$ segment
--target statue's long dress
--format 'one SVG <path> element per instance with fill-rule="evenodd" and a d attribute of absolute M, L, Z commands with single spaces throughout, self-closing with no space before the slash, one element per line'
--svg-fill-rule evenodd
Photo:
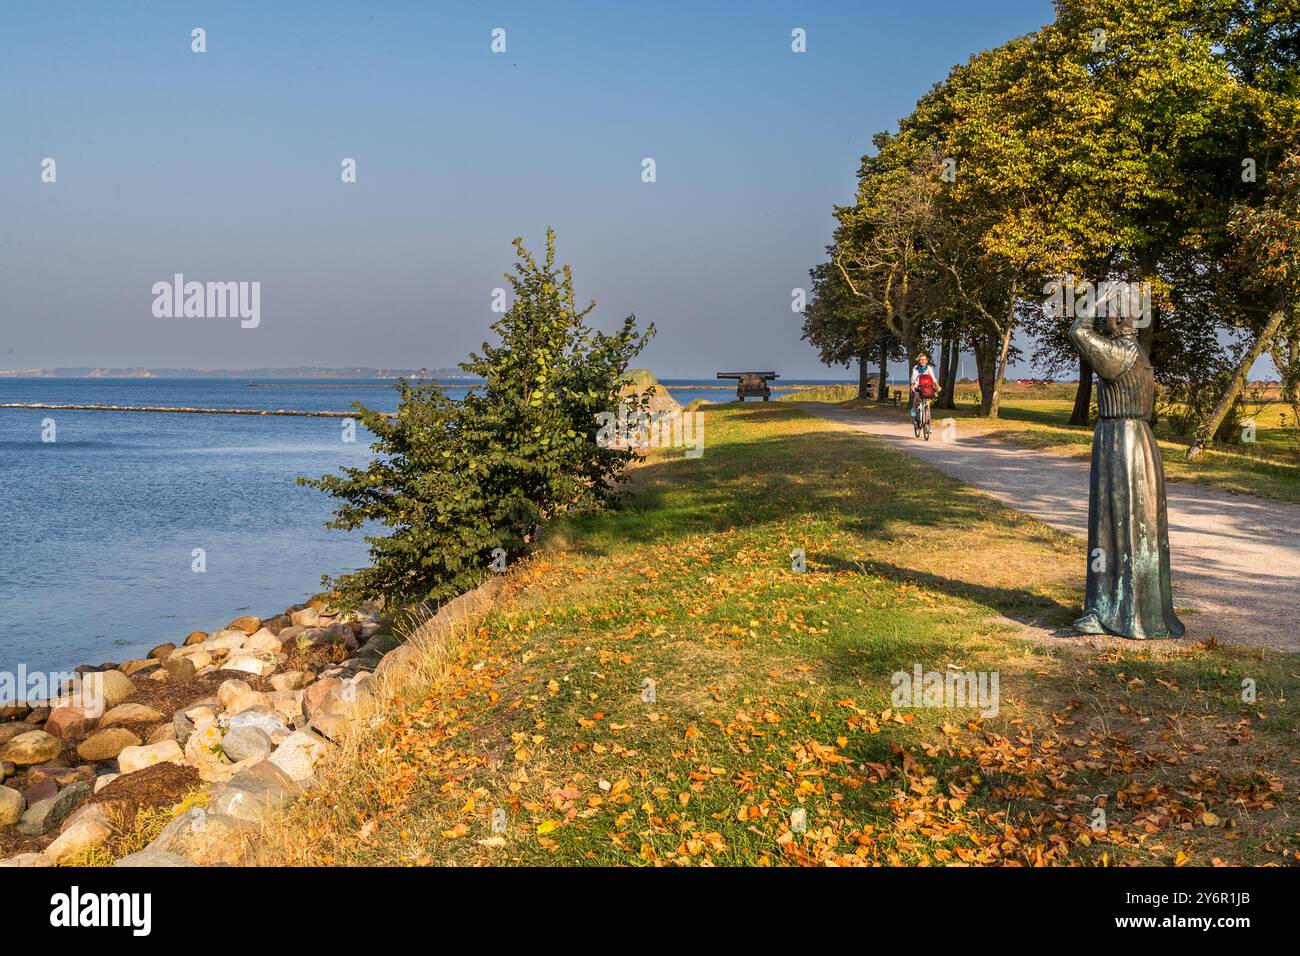
<path fill-rule="evenodd" d="M 1186 629 L 1174 612 L 1170 579 L 1170 557 L 1162 456 L 1149 424 L 1154 407 L 1154 380 L 1150 360 L 1134 338 L 1109 338 L 1076 322 L 1070 336 L 1099 377 L 1098 418 L 1092 451 L 1089 514 L 1088 571 L 1083 615 L 1075 624 L 1082 632 L 1107 633 L 1137 639 L 1181 637 Z"/>

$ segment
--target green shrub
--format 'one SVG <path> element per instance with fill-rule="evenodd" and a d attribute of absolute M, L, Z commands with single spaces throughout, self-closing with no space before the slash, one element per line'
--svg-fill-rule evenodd
<path fill-rule="evenodd" d="M 368 536 L 372 566 L 325 582 L 351 602 L 380 595 L 400 604 L 448 599 L 476 585 L 490 573 L 494 557 L 516 558 L 530 545 L 541 522 L 566 511 L 609 504 L 628 463 L 640 457 L 632 450 L 598 446 L 596 413 L 613 410 L 628 362 L 641 351 L 654 329 L 639 332 L 633 315 L 611 336 L 588 328 L 584 320 L 595 304 L 575 309 L 571 271 L 555 265 L 554 232 L 547 230 L 545 261 L 540 265 L 517 238 L 513 305 L 491 328 L 497 338 L 459 367 L 486 382 L 458 404 L 433 381 L 398 382 L 401 399 L 395 419 L 356 404 L 362 422 L 377 437 L 371 448 L 381 456 L 364 469 L 343 469 L 341 474 L 299 480 L 340 499 L 330 527 L 355 531 L 373 522 L 391 530 L 387 536 Z"/>

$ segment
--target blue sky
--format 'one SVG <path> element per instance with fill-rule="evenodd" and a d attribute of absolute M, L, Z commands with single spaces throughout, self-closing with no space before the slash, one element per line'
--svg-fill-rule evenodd
<path fill-rule="evenodd" d="M 0 369 L 70 365 L 241 367 L 292 365 L 442 366 L 456 363 L 483 340 L 515 235 L 540 248 L 548 224 L 558 231 L 560 258 L 574 267 L 580 297 L 597 299 L 596 324 L 611 328 L 631 311 L 660 330 L 641 362 L 663 377 L 707 375 L 725 366 L 775 368 L 787 375 L 832 376 L 803 341 L 789 300 L 831 237 L 833 204 L 851 200 L 858 163 L 875 131 L 892 127 L 952 64 L 1052 20 L 1050 0 L 817 3 L 173 3 L 9 3 L 0 15 Z M 244 330 L 237 321 L 154 319 L 151 286 L 180 272 L 188 279 L 261 281 L 261 324 Z M 792 53 L 789 34 L 797 26 L 807 31 L 807 53 Z M 342 158 L 357 159 L 358 182 L 341 183 Z M 491 53 L 491 30 L 506 29 L 506 54 Z M 194 27 L 206 29 L 207 53 L 190 52 Z M 57 161 L 57 182 L 39 180 L 44 157 Z M 640 180 L 645 157 L 655 159 L 657 182 Z"/>

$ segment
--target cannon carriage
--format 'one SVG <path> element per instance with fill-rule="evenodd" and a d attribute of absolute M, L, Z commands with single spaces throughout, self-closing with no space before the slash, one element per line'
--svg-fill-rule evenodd
<path fill-rule="evenodd" d="M 765 401 L 770 400 L 771 388 L 767 383 L 779 377 L 773 370 L 764 372 L 718 372 L 716 378 L 726 380 L 737 380 L 737 386 L 736 394 L 738 400 L 743 402 L 747 397 L 760 397 Z"/>

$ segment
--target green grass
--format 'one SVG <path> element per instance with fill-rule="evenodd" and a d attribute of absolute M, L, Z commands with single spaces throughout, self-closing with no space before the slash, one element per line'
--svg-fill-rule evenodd
<path fill-rule="evenodd" d="M 1083 545 L 855 432 L 774 402 L 706 408 L 707 450 L 700 460 L 663 453 L 637 470 L 626 509 L 554 524 L 534 558 L 510 576 L 500 602 L 428 698 L 377 727 L 364 763 L 341 767 L 293 812 L 300 835 L 277 861 L 302 864 L 677 865 L 1109 863 L 1295 862 L 1296 708 L 1276 695 L 1300 668 L 1298 656 L 1209 647 L 1068 642 L 1043 636 L 1075 614 L 1084 570 Z M 925 671 L 997 671 L 1001 712 L 984 719 L 972 708 L 895 706 L 890 675 L 919 663 Z M 1257 680 L 1261 701 L 1248 707 L 1238 697 L 1243 676 Z M 1110 830 L 1098 835 L 1088 825 L 1093 807 L 1105 808 Z M 808 557 L 805 574 L 791 569 L 795 548 Z M 497 810 L 505 812 L 505 833 L 492 831 Z M 793 827 L 796 808 L 807 816 L 802 833 Z"/>
<path fill-rule="evenodd" d="M 841 384 L 839 385 L 819 385 L 793 391 L 779 396 L 779 401 L 805 401 L 838 402 L 854 400 L 858 393 L 858 387 L 851 385 Z"/>

